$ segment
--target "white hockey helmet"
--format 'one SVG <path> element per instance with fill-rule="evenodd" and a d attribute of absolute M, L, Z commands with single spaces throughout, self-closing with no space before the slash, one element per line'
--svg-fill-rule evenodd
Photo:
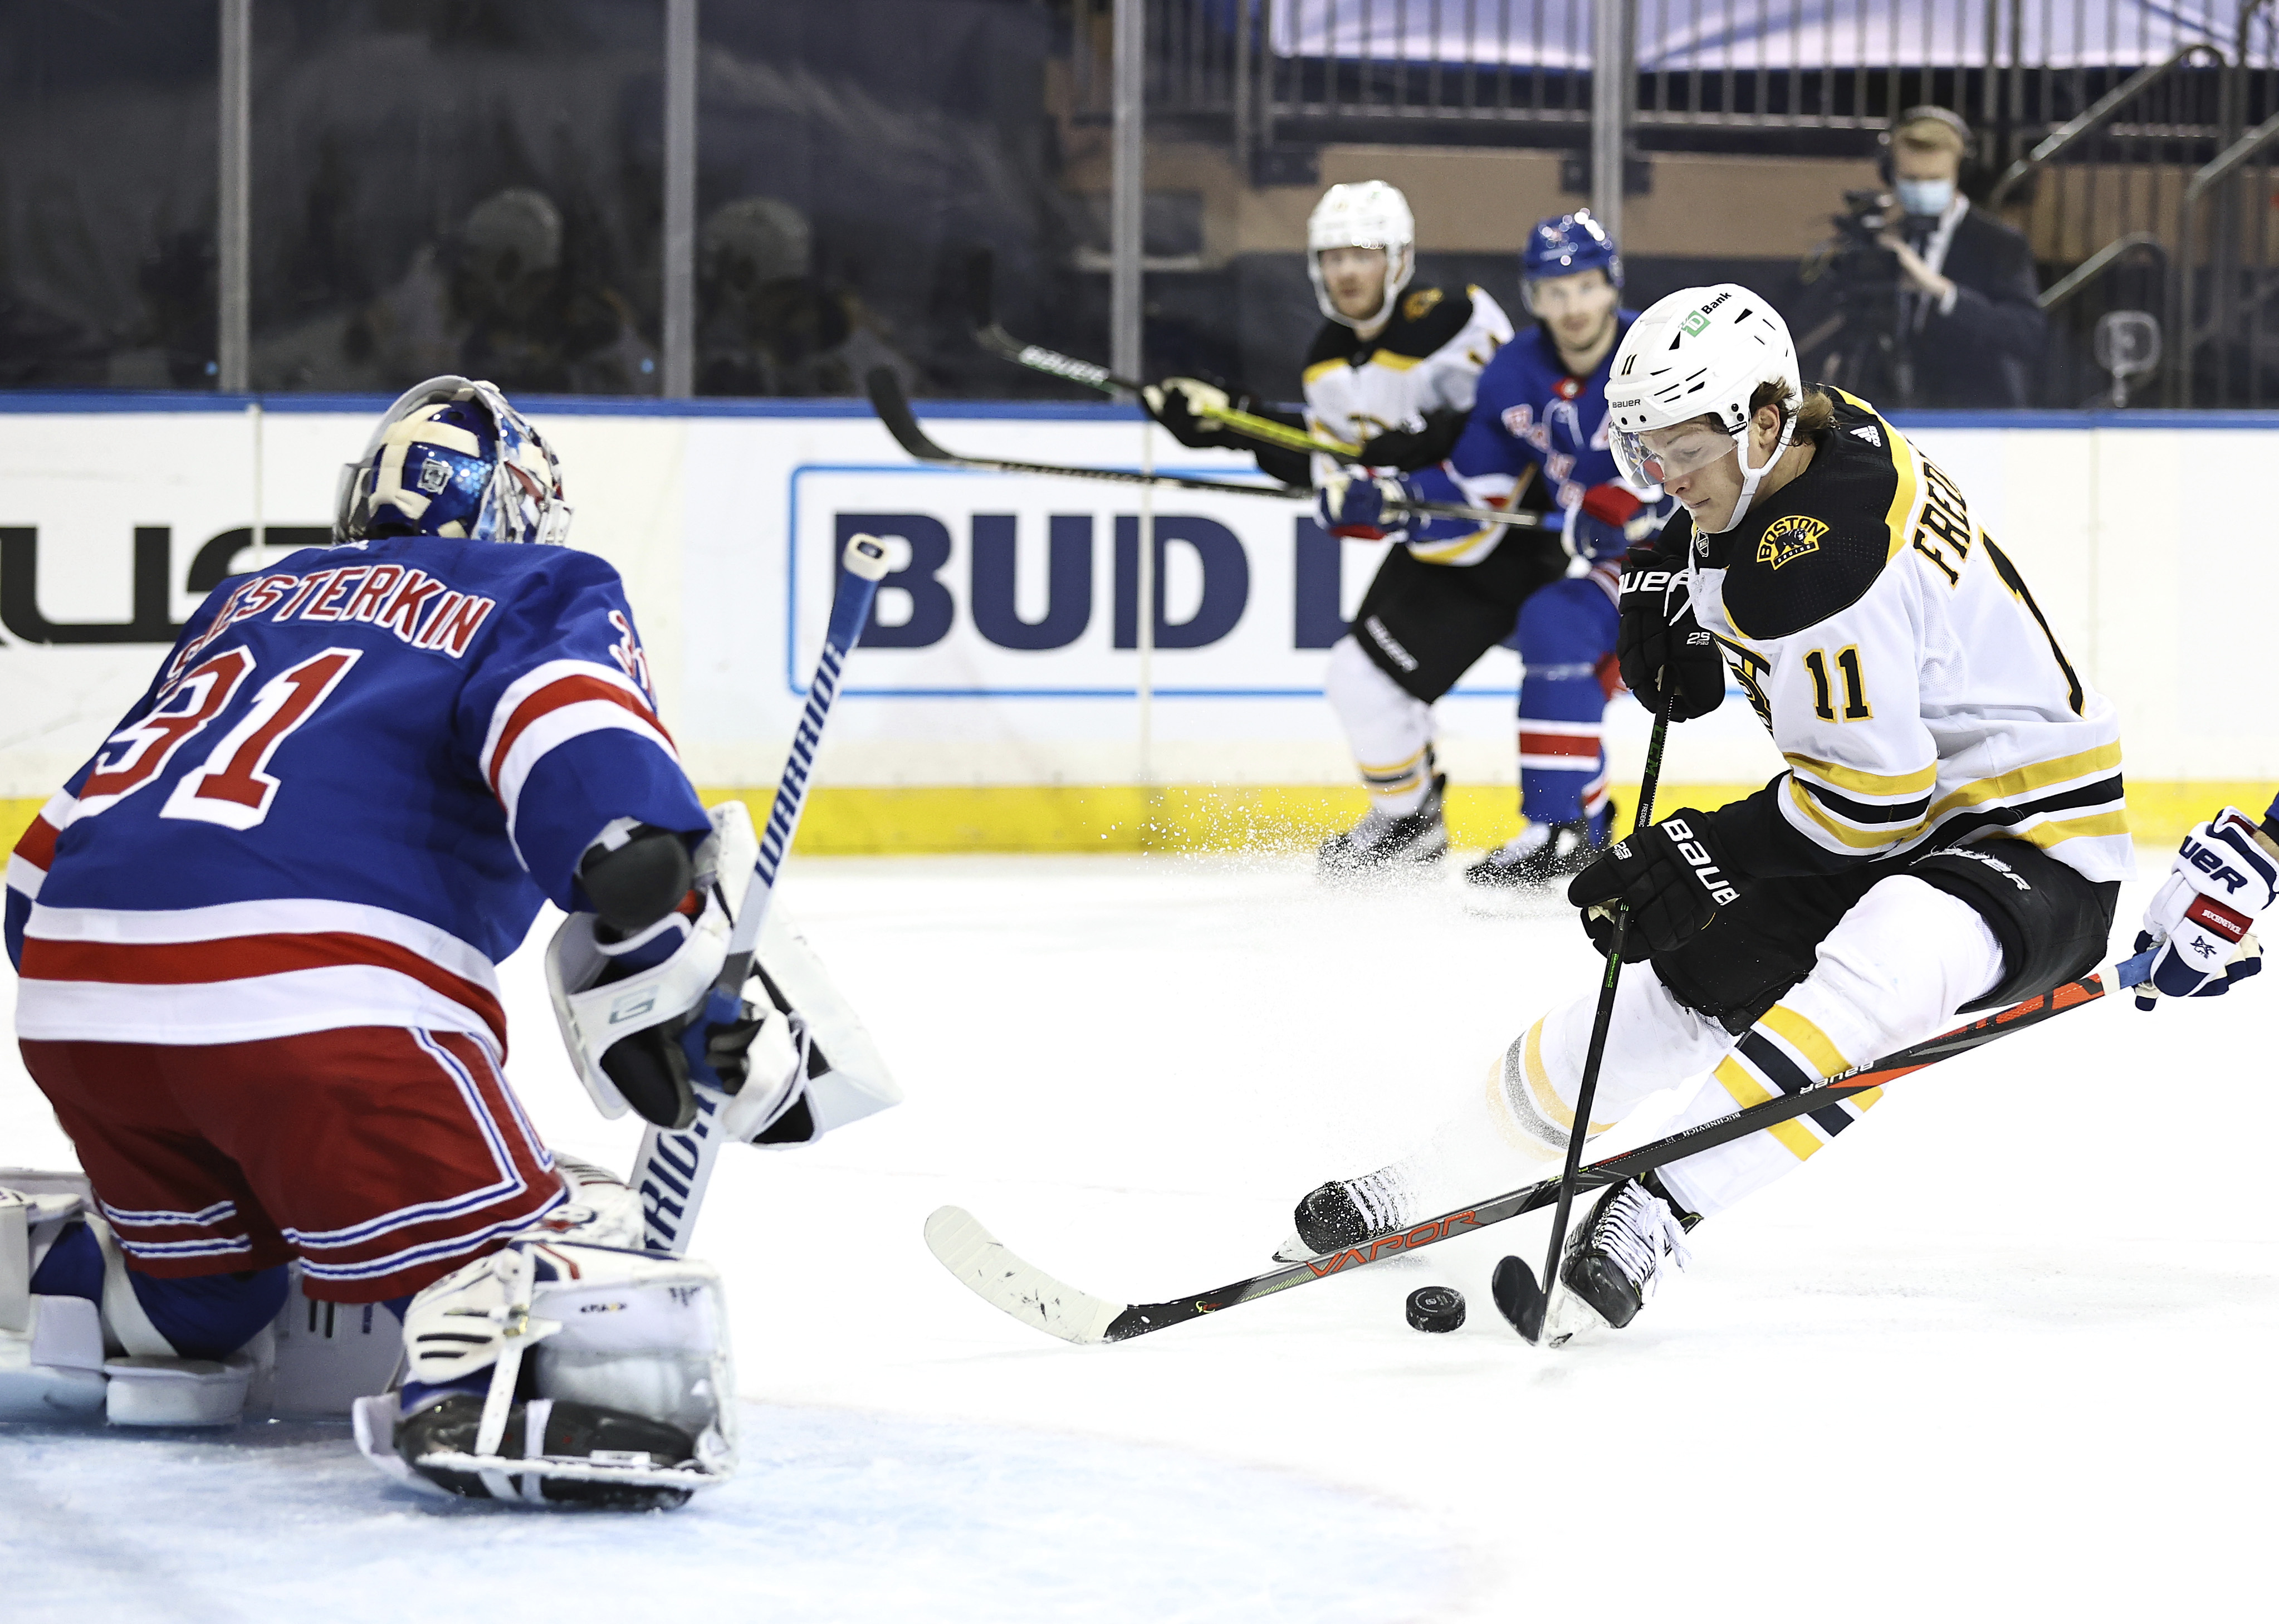
<path fill-rule="evenodd" d="M 1331 186 L 1309 217 L 1308 227 L 1308 268 L 1320 309 L 1327 318 L 1352 326 L 1363 327 L 1383 320 L 1414 273 L 1416 227 L 1413 214 L 1402 192 L 1380 180 Z M 1347 247 L 1380 248 L 1385 254 L 1386 271 L 1384 299 L 1375 311 L 1360 318 L 1339 312 L 1325 284 L 1319 257 L 1326 249 Z"/>
<path fill-rule="evenodd" d="M 1803 395 L 1796 349 L 1785 323 L 1768 300 L 1738 284 L 1727 283 L 1678 290 L 1651 305 L 1629 328 L 1614 359 L 1607 388 L 1610 447 L 1624 479 L 1643 488 L 1717 460 L 1723 450 L 1668 468 L 1643 444 L 1642 435 L 1710 416 L 1730 440 L 1742 472 L 1743 486 L 1731 515 L 1714 529 L 1696 519 L 1696 530 L 1707 534 L 1729 529 L 1746 513 L 1763 477 L 1790 444 Z M 1749 464 L 1750 401 L 1766 382 L 1782 385 L 1783 424 L 1777 443 L 1761 466 Z"/>

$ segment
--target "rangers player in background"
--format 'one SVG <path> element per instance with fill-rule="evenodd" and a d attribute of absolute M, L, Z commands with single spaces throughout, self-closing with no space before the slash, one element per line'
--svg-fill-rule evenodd
<path fill-rule="evenodd" d="M 1500 533 L 1458 520 L 1411 519 L 1388 529 L 1385 515 L 1404 499 L 1504 508 L 1531 488 L 1550 499 L 1577 571 L 1534 587 L 1519 605 L 1515 642 L 1523 665 L 1517 726 L 1522 833 L 1467 871 L 1474 884 L 1533 887 L 1581 869 L 1608 841 L 1614 816 L 1603 739 L 1603 715 L 1620 683 L 1615 653 L 1619 561 L 1627 548 L 1656 533 L 1674 505 L 1659 493 L 1625 483 L 1608 448 L 1605 390 L 1614 352 L 1636 315 L 1618 307 L 1623 270 L 1617 246 L 1587 211 L 1537 221 L 1521 254 L 1522 295 L 1539 325 L 1504 347 L 1479 376 L 1474 408 L 1446 459 L 1393 479 L 1331 474 L 1321 496 L 1325 522 L 1339 535 L 1385 534 L 1423 557 L 1465 557 Z M 1500 581 L 1477 571 L 1408 571 L 1403 593 L 1377 621 L 1363 617 L 1383 681 L 1403 691 L 1404 705 L 1386 688 L 1378 711 L 1392 739 L 1430 742 L 1430 705 L 1501 637 Z M 1392 655 L 1396 646 L 1431 653 L 1408 666 Z"/>
<path fill-rule="evenodd" d="M 1630 481 L 1668 490 L 1686 515 L 1625 562 L 1620 639 L 1624 677 L 1641 701 L 1683 723 L 1723 702 L 1729 665 L 1788 764 L 1761 792 L 1712 813 L 1685 808 L 1625 838 L 1572 880 L 1568 895 L 1601 943 L 1614 903 L 1630 908 L 1632 950 L 1648 956 L 1620 978 L 1590 1134 L 1614 1125 L 1651 1093 L 1710 1073 L 1682 1113 L 1686 1126 L 1831 1076 L 1946 1029 L 1960 1013 L 1999 1007 L 2083 974 L 2102 958 L 2120 883 L 2131 870 L 2116 711 L 2075 671 L 2013 562 L 1978 523 L 1961 488 L 1862 401 L 1801 384 L 1790 333 L 1765 299 L 1730 284 L 1680 291 L 1646 310 L 1623 339 L 1608 389 L 1615 453 Z M 1554 1009 L 1514 1040 L 1463 1110 L 1422 1153 L 1360 1179 L 1325 1184 L 1299 1206 L 1300 1243 L 1316 1252 L 1542 1176 L 1564 1154 L 1597 1000 L 1586 995 Z M 1550 1340 L 1586 1324 L 1625 1325 L 1684 1252 L 1686 1231 L 1807 1160 L 1875 1099 L 1866 1094 L 1611 1187 L 1570 1237 Z"/>
<path fill-rule="evenodd" d="M 728 907 L 754 848 L 741 809 L 709 818 L 678 761 L 618 574 L 603 561 L 564 547 L 571 514 L 547 443 L 489 384 L 446 376 L 406 393 L 343 477 L 334 546 L 221 584 L 191 617 L 142 700 L 25 834 L 8 867 L 7 946 L 20 972 L 16 1023 L 25 1062 L 78 1149 L 88 1183 L 44 1175 L 0 1194 L 0 1414 L 87 1411 L 150 1424 L 228 1422 L 245 1402 L 253 1340 L 285 1299 L 288 1260 L 312 1299 L 390 1306 L 404 1321 L 408 1375 L 359 1424 L 366 1454 L 406 1482 L 480 1497 L 673 1505 L 733 1467 L 733 1385 L 717 1275 L 705 1264 L 639 1251 L 640 1214 L 621 1182 L 548 1153 L 503 1078 L 506 1024 L 494 972 L 550 900 L 611 977 L 704 991 L 725 961 Z M 660 998 L 597 1062 L 620 1099 L 668 1126 L 687 1114 L 690 1075 L 739 1084 L 771 1006 L 708 1021 Z M 606 1298 L 610 1338 L 578 1318 L 579 1294 Z"/>

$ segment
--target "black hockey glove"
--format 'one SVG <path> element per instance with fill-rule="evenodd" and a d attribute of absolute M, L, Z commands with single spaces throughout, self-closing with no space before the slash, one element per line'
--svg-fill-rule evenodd
<path fill-rule="evenodd" d="M 1370 468 L 1391 468 L 1406 472 L 1436 465 L 1451 454 L 1469 417 L 1468 410 L 1442 407 L 1367 440 L 1360 448 L 1359 460 Z"/>
<path fill-rule="evenodd" d="M 1191 448 L 1225 448 L 1230 442 L 1224 436 L 1226 425 L 1216 419 L 1200 415 L 1200 409 L 1207 406 L 1220 410 L 1240 408 L 1229 392 L 1193 378 L 1170 378 L 1143 391 L 1143 401 L 1150 415 L 1181 444 Z"/>
<path fill-rule="evenodd" d="M 1612 904 L 1627 903 L 1631 914 L 1626 946 L 1634 954 L 1642 941 L 1646 957 L 1673 952 L 1713 921 L 1718 908 L 1738 900 L 1733 871 L 1722 856 L 1712 834 L 1709 816 L 1697 810 L 1684 809 L 1618 843 L 1575 877 L 1567 892 L 1569 903 L 1583 910 L 1585 928 L 1602 954 L 1608 951 L 1612 934 Z"/>
<path fill-rule="evenodd" d="M 1713 638 L 1700 626 L 1691 608 L 1683 562 L 1651 547 L 1637 547 L 1623 556 L 1616 654 L 1623 679 L 1643 705 L 1658 711 L 1665 695 L 1670 695 L 1670 720 L 1680 723 L 1710 713 L 1723 702 L 1726 684 L 1725 664 Z"/>

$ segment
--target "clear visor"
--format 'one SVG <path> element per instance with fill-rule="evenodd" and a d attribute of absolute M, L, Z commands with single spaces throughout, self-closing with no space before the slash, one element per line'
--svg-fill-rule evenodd
<path fill-rule="evenodd" d="M 1733 436 L 1715 428 L 1698 424 L 1636 433 L 1617 429 L 1610 433 L 1610 448 L 1624 479 L 1636 486 L 1659 486 L 1697 471 L 1736 453 L 1737 442 Z"/>

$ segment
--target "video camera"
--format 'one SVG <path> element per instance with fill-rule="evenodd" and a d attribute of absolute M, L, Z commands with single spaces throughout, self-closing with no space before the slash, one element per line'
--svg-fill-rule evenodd
<path fill-rule="evenodd" d="M 1832 217 L 1837 243 L 1827 267 L 1828 273 L 1839 278 L 1849 293 L 1895 287 L 1901 277 L 1897 255 L 1879 240 L 1899 218 L 1899 206 L 1887 191 L 1878 188 L 1847 189 L 1843 195 L 1844 211 Z"/>

